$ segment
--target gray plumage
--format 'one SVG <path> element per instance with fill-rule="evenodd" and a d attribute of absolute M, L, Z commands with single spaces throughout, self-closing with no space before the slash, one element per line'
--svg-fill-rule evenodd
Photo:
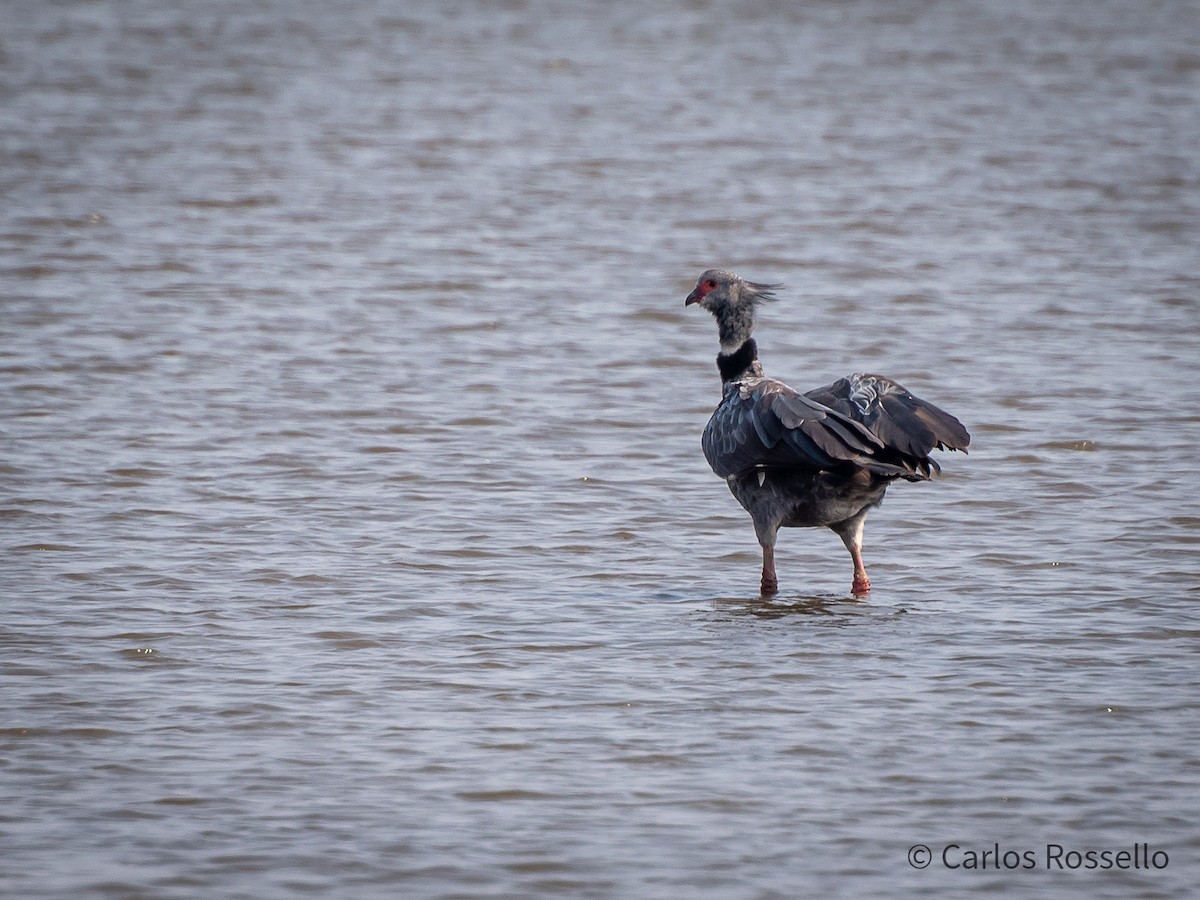
<path fill-rule="evenodd" d="M 703 433 L 702 445 L 706 459 L 751 516 L 763 551 L 762 592 L 775 593 L 774 546 L 779 527 L 827 526 L 840 535 L 854 561 L 853 593 L 865 593 L 871 587 L 861 557 L 862 534 L 867 512 L 882 501 L 886 488 L 893 480 L 926 481 L 941 470 L 929 454 L 935 449 L 965 451 L 971 438 L 957 418 L 920 399 L 891 379 L 878 375 L 856 374 L 804 394 L 763 374 L 752 335 L 756 305 L 772 300 L 777 286 L 747 282 L 731 271 L 715 269 L 703 273 L 684 305 L 698 304 L 709 310 L 717 320 L 721 349 L 718 359 L 723 385 L 723 397 Z"/>

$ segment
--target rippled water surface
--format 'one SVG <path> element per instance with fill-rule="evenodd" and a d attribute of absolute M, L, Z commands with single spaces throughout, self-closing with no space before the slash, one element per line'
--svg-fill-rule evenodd
<path fill-rule="evenodd" d="M 0 894 L 16 897 L 482 896 L 753 897 L 1007 894 L 1182 897 L 1200 880 L 1199 566 L 1200 318 L 1200 8 L 1193 2 L 482 3 L 130 3 L 4 3 L 0 80 Z M 753 528 L 699 453 L 699 434 L 719 395 L 712 319 L 681 303 L 700 269 L 720 264 L 787 287 L 758 323 L 766 369 L 807 390 L 859 369 L 887 373 L 962 418 L 974 436 L 970 455 L 946 454 L 940 482 L 896 485 L 866 531 L 873 593 L 853 601 L 849 558 L 832 532 L 786 530 L 777 552 L 782 594 L 760 600 Z M 1047 843 L 1082 853 L 1149 845 L 1166 867 L 1046 870 Z M 968 852 L 1035 853 L 1034 869 L 967 869 Z M 928 869 L 909 865 L 916 844 L 931 848 Z"/>

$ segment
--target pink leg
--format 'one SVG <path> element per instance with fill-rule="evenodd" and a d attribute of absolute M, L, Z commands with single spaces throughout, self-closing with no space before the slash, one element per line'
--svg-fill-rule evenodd
<path fill-rule="evenodd" d="M 868 593 L 871 588 L 870 581 L 864 565 L 861 554 L 861 548 L 856 544 L 849 548 L 854 566 L 854 574 L 852 586 L 852 593 L 856 595 L 860 595 Z"/>
<path fill-rule="evenodd" d="M 854 573 L 851 591 L 855 595 L 862 595 L 868 593 L 871 587 L 869 578 L 862 559 L 861 548 L 867 510 L 865 509 L 856 516 L 851 519 L 832 527 L 835 532 L 839 534 L 851 556 L 854 568 Z"/>
<path fill-rule="evenodd" d="M 762 595 L 767 596 L 777 593 L 778 589 L 778 584 L 775 571 L 773 546 L 763 546 L 763 562 L 761 584 L 761 591 Z"/>

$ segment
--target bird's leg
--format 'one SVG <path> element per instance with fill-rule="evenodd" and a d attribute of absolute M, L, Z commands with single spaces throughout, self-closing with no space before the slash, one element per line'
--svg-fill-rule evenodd
<path fill-rule="evenodd" d="M 864 565 L 861 554 L 861 548 L 856 545 L 849 547 L 854 567 L 854 573 L 852 585 L 852 594 L 859 595 L 865 594 L 869 592 L 871 588 L 870 581 Z"/>
<path fill-rule="evenodd" d="M 763 544 L 763 561 L 761 583 L 761 594 L 765 596 L 775 595 L 778 591 L 778 584 L 775 571 L 773 546 Z"/>
<path fill-rule="evenodd" d="M 856 595 L 862 595 L 868 593 L 871 587 L 869 578 L 862 558 L 861 549 L 867 509 L 864 510 L 852 518 L 831 527 L 841 538 L 851 556 L 854 568 L 854 572 L 851 592 Z"/>
<path fill-rule="evenodd" d="M 774 561 L 774 549 L 779 523 L 770 519 L 762 518 L 755 518 L 754 523 L 757 538 L 762 548 L 763 558 L 761 581 L 761 594 L 766 597 L 778 593 L 778 582 L 776 576 Z"/>

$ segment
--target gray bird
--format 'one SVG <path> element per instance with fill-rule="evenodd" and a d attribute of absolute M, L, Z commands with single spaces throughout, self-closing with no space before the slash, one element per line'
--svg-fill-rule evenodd
<path fill-rule="evenodd" d="M 761 591 L 765 596 L 778 592 L 773 550 L 779 527 L 828 527 L 841 537 L 855 566 L 851 592 L 860 596 L 871 589 L 861 552 L 864 526 L 868 511 L 881 503 L 888 485 L 894 480 L 927 481 L 941 469 L 929 455 L 934 448 L 966 451 L 971 437 L 958 419 L 912 394 L 889 377 L 858 373 L 805 394 L 764 375 L 752 334 L 756 305 L 773 299 L 779 286 L 746 281 L 730 271 L 712 268 L 701 275 L 684 305 L 698 304 L 716 317 L 721 345 L 717 361 L 724 395 L 703 432 L 702 447 L 708 463 L 751 517 L 763 552 Z"/>

